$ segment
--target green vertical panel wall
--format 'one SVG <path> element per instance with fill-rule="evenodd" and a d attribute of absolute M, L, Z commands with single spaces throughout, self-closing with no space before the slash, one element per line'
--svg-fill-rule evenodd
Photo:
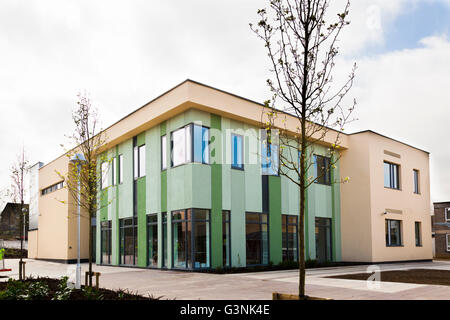
<path fill-rule="evenodd" d="M 331 172 L 332 190 L 332 245 L 333 261 L 341 261 L 341 225 L 340 186 L 340 162 L 334 157 L 331 161 L 336 162 L 334 168 Z"/>
<path fill-rule="evenodd" d="M 211 144 L 212 148 L 210 149 L 211 155 L 211 232 L 211 263 L 212 267 L 218 267 L 223 265 L 222 244 L 222 144 L 221 117 L 213 114 L 211 114 Z"/>
<path fill-rule="evenodd" d="M 165 170 L 160 172 L 160 195 L 161 193 L 160 205 L 161 211 L 158 216 L 158 257 L 160 257 L 158 260 L 158 266 L 160 269 L 163 265 L 164 254 L 163 253 L 163 242 L 169 241 L 167 239 L 163 239 L 163 234 L 162 213 L 165 212 L 167 213 L 167 170 Z M 167 136 L 166 122 L 162 122 L 159 127 L 160 131 L 160 150 L 162 150 L 161 145 L 161 137 L 166 135 L 166 167 L 170 167 L 170 152 L 169 148 L 170 144 L 170 138 L 168 134 Z M 169 247 L 166 249 L 169 250 Z"/>
<path fill-rule="evenodd" d="M 137 239 L 138 243 L 138 260 L 137 265 L 143 268 L 147 264 L 146 235 L 146 179 L 151 177 L 144 176 L 136 180 L 137 204 L 138 235 Z M 138 135 L 137 138 L 137 146 L 140 146 L 146 144 L 146 137 L 145 132 Z M 146 168 L 148 164 L 149 165 L 147 160 L 146 162 Z M 150 146 L 146 146 L 147 149 Z"/>
<path fill-rule="evenodd" d="M 270 260 L 275 264 L 279 264 L 282 260 L 282 242 L 281 199 L 281 178 L 277 176 L 268 176 L 269 192 L 269 234 L 270 256 Z"/>

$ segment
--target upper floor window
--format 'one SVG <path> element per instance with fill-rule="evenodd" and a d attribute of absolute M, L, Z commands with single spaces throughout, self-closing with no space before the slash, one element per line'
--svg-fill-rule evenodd
<path fill-rule="evenodd" d="M 109 181 L 108 177 L 109 169 L 109 162 L 106 161 L 101 163 L 101 189 L 105 189 L 105 188 L 109 187 Z"/>
<path fill-rule="evenodd" d="M 52 192 L 56 191 L 63 188 L 64 183 L 63 181 L 56 184 L 50 186 L 44 189 L 42 189 L 41 194 L 41 195 L 45 195 Z"/>
<path fill-rule="evenodd" d="M 232 159 L 232 168 L 242 169 L 244 168 L 243 159 L 243 137 L 240 135 L 233 134 L 231 135 L 232 153 L 231 152 Z"/>
<path fill-rule="evenodd" d="M 171 155 L 172 159 L 171 163 L 172 167 L 191 162 L 195 162 L 207 164 L 209 163 L 209 128 L 194 124 L 190 124 L 171 133 Z"/>
<path fill-rule="evenodd" d="M 121 155 L 123 154 L 119 155 L 118 160 L 118 165 L 119 179 L 118 183 L 121 184 L 123 181 L 123 155 Z"/>
<path fill-rule="evenodd" d="M 450 234 L 447 234 L 446 237 L 447 247 L 447 251 L 450 252 Z"/>
<path fill-rule="evenodd" d="M 444 217 L 446 221 L 446 222 L 450 222 L 450 208 L 445 208 L 444 211 Z"/>
<path fill-rule="evenodd" d="M 264 129 L 262 137 L 261 151 L 262 159 L 261 157 L 262 169 L 262 175 L 279 175 L 279 147 L 276 141 L 276 137 L 272 137 L 271 131 L 265 131 Z"/>
<path fill-rule="evenodd" d="M 400 189 L 399 178 L 399 165 L 387 162 L 384 162 L 384 186 L 387 188 L 396 189 Z"/>
<path fill-rule="evenodd" d="M 328 157 L 318 155 L 314 155 L 314 159 L 315 173 L 316 183 L 328 185 L 331 185 L 331 159 Z"/>
<path fill-rule="evenodd" d="M 145 163 L 146 165 L 145 158 L 145 145 L 140 145 L 142 146 L 136 147 L 134 149 L 134 178 L 136 179 L 145 176 Z"/>
<path fill-rule="evenodd" d="M 419 170 L 414 169 L 413 172 L 414 188 L 414 192 L 415 194 L 419 194 L 420 193 L 419 184 Z"/>
<path fill-rule="evenodd" d="M 162 170 L 166 170 L 167 168 L 167 156 L 166 143 L 167 143 L 166 139 L 166 135 L 165 135 L 161 137 L 161 168 Z"/>
<path fill-rule="evenodd" d="M 115 156 L 112 160 L 112 185 L 117 185 L 117 160 Z"/>

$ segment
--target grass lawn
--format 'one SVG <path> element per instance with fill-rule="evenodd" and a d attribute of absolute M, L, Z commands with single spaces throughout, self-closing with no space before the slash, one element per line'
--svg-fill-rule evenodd
<path fill-rule="evenodd" d="M 439 285 L 443 285 L 450 286 L 450 270 L 420 269 L 412 269 L 410 270 L 404 270 L 384 271 L 380 272 L 380 280 L 383 282 L 390 282 L 409 283 L 418 284 Z M 357 274 L 350 274 L 335 276 L 331 276 L 326 278 L 348 279 L 353 280 L 367 280 L 371 274 L 367 273 L 361 273 Z"/>

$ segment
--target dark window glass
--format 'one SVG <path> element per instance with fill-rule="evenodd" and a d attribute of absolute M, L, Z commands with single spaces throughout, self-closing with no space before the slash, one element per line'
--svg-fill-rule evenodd
<path fill-rule="evenodd" d="M 316 183 L 321 184 L 330 185 L 331 183 L 331 172 L 330 159 L 331 158 L 318 155 L 314 155 L 315 160 L 314 164 L 315 168 L 315 173 Z"/>
<path fill-rule="evenodd" d="M 163 251 L 163 261 L 162 266 L 164 267 L 168 267 L 168 261 L 167 257 L 168 253 L 167 248 L 167 214 L 168 213 L 164 212 L 162 214 L 162 231 Z"/>
<path fill-rule="evenodd" d="M 388 188 L 395 189 L 399 189 L 399 165 L 390 163 L 388 162 L 384 162 L 384 186 Z"/>
<path fill-rule="evenodd" d="M 332 237 L 331 228 L 331 218 L 315 218 L 315 226 L 316 254 L 316 258 L 319 262 L 332 261 L 332 250 L 331 235 Z"/>
<path fill-rule="evenodd" d="M 416 246 L 420 246 L 422 245 L 421 240 L 421 223 L 419 222 L 415 222 L 415 240 Z"/>
<path fill-rule="evenodd" d="M 268 239 L 268 231 L 267 214 L 255 213 L 246 213 L 246 257 L 247 255 L 246 263 L 247 265 L 268 264 L 269 260 Z"/>
<path fill-rule="evenodd" d="M 173 265 L 177 268 L 205 268 L 210 266 L 210 259 L 209 254 L 210 250 L 209 217 L 209 211 L 201 209 L 189 209 L 187 210 L 174 211 L 172 214 L 173 240 Z"/>
<path fill-rule="evenodd" d="M 414 187 L 414 193 L 419 194 L 419 171 L 417 170 L 413 170 Z"/>
<path fill-rule="evenodd" d="M 120 264 L 125 265 L 133 265 L 137 264 L 137 218 L 127 218 L 125 219 L 120 219 Z"/>
<path fill-rule="evenodd" d="M 147 216 L 147 237 L 148 243 L 147 247 L 148 253 L 148 266 L 155 267 L 159 266 L 158 265 L 158 228 L 157 217 L 156 213 L 151 215 Z"/>
<path fill-rule="evenodd" d="M 283 261 L 298 261 L 298 231 L 297 233 L 298 227 L 298 217 L 289 215 L 282 215 L 282 251 Z"/>
<path fill-rule="evenodd" d="M 386 219 L 386 245 L 389 246 L 401 246 L 402 243 L 401 238 L 401 221 L 399 220 L 392 220 Z"/>
<path fill-rule="evenodd" d="M 111 221 L 104 221 L 102 222 L 101 223 L 101 263 L 104 264 L 111 264 L 112 240 L 111 241 L 112 235 Z"/>
<path fill-rule="evenodd" d="M 222 214 L 222 230 L 223 252 L 223 266 L 227 267 L 231 267 L 231 237 L 230 216 L 230 212 L 228 211 L 223 211 Z"/>

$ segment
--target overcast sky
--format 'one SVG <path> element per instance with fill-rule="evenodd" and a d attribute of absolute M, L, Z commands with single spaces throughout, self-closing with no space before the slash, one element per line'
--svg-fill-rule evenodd
<path fill-rule="evenodd" d="M 9 169 L 24 144 L 31 163 L 51 161 L 64 152 L 59 144 L 68 142 L 64 135 L 72 131 L 71 113 L 79 91 L 87 90 L 99 110 L 104 128 L 113 123 L 177 84 L 188 78 L 261 102 L 270 97 L 266 84 L 268 61 L 263 45 L 249 29 L 249 23 L 257 21 L 256 11 L 269 2 L 260 0 L 235 0 L 221 1 L 201 0 L 127 1 L 81 0 L 0 0 L 0 151 L 0 191 L 10 186 Z M 353 0 L 350 15 L 351 24 L 341 37 L 338 72 L 348 72 L 354 61 L 358 66 L 356 82 L 350 94 L 358 103 L 355 116 L 359 119 L 348 127 L 348 132 L 370 129 L 431 152 L 431 196 L 434 201 L 450 200 L 450 130 L 448 126 L 450 113 L 450 0 Z"/>

